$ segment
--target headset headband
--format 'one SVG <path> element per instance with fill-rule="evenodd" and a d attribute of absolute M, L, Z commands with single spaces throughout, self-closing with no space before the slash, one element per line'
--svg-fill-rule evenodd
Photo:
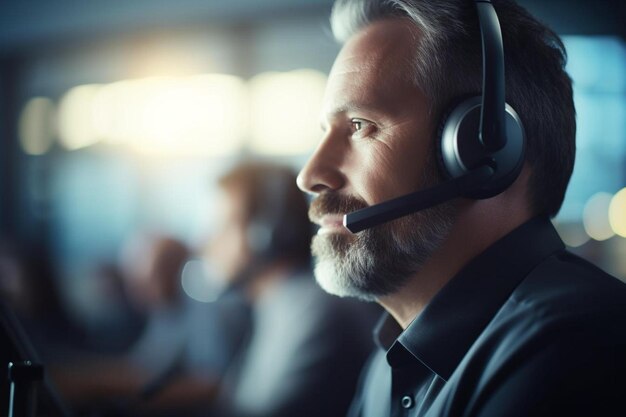
<path fill-rule="evenodd" d="M 494 152 L 504 147 L 506 143 L 505 122 L 505 88 L 504 55 L 501 30 L 498 18 L 492 3 L 488 0 L 476 0 L 476 6 L 481 33 L 483 65 L 482 102 L 480 119 L 479 138 L 486 150 Z"/>

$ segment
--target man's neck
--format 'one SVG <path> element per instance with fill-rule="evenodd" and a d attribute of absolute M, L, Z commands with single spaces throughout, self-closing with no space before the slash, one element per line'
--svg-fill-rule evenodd
<path fill-rule="evenodd" d="M 531 214 L 526 210 L 513 209 L 509 211 L 499 209 L 497 212 L 489 209 L 495 205 L 479 201 L 464 201 L 459 204 L 464 206 L 460 211 L 448 237 L 440 247 L 435 251 L 418 272 L 411 276 L 406 285 L 395 293 L 381 298 L 378 301 L 394 318 L 404 330 L 420 314 L 436 294 L 470 261 L 498 240 L 531 218 Z"/>

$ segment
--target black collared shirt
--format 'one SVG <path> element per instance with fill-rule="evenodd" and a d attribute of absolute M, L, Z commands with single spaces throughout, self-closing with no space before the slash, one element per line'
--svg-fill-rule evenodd
<path fill-rule="evenodd" d="M 562 242 L 548 219 L 537 218 L 521 226 L 497 242 L 473 260 L 444 287 L 404 332 L 390 315 L 384 315 L 375 333 L 379 349 L 369 361 L 350 412 L 351 417 L 416 416 L 594 416 L 607 415 L 626 416 L 626 285 L 565 250 Z"/>

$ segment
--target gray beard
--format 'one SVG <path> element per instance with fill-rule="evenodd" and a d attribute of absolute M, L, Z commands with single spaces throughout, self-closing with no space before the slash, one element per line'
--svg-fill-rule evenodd
<path fill-rule="evenodd" d="M 320 286 L 329 293 L 343 297 L 355 297 L 363 300 L 374 301 L 381 297 L 395 293 L 403 287 L 411 276 L 419 272 L 434 251 L 438 249 L 449 234 L 455 218 L 453 203 L 446 203 L 367 230 L 354 235 L 336 233 L 315 236 L 312 243 L 312 252 L 315 257 L 315 277 Z"/>

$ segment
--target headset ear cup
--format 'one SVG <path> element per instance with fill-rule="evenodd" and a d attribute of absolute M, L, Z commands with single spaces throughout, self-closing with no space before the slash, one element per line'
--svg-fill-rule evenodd
<path fill-rule="evenodd" d="M 451 115 L 458 112 L 458 108 L 462 106 L 462 104 L 478 96 L 463 96 L 453 101 L 442 114 L 439 121 L 435 140 L 437 163 L 440 171 L 444 179 L 450 179 L 459 175 L 458 171 L 461 167 L 456 166 L 455 169 L 450 169 L 450 161 L 446 161 L 444 154 L 444 133 L 454 132 L 453 138 L 446 138 L 446 140 L 453 141 L 454 143 L 453 147 L 458 149 L 459 146 L 458 127 L 461 121 L 459 120 L 452 120 Z M 478 132 L 476 132 L 476 137 L 478 137 Z M 450 144 L 445 145 L 449 148 Z"/>
<path fill-rule="evenodd" d="M 438 130 L 438 158 L 444 172 L 451 178 L 457 178 L 481 166 L 488 165 L 493 168 L 494 174 L 487 182 L 477 189 L 468 193 L 464 197 L 479 199 L 488 198 L 496 195 L 503 191 L 512 184 L 520 173 L 523 163 L 525 148 L 525 135 L 521 120 L 513 108 L 506 103 L 505 121 L 506 125 L 506 145 L 501 149 L 493 153 L 486 151 L 480 140 L 479 135 L 481 96 L 475 96 L 464 100 L 451 109 Z"/>
<path fill-rule="evenodd" d="M 451 178 L 451 175 L 447 169 L 444 162 L 442 151 L 442 137 L 446 122 L 451 112 L 449 107 L 443 114 L 439 121 L 437 128 L 435 140 L 435 150 L 437 162 L 438 169 L 443 179 L 447 180 Z"/>

